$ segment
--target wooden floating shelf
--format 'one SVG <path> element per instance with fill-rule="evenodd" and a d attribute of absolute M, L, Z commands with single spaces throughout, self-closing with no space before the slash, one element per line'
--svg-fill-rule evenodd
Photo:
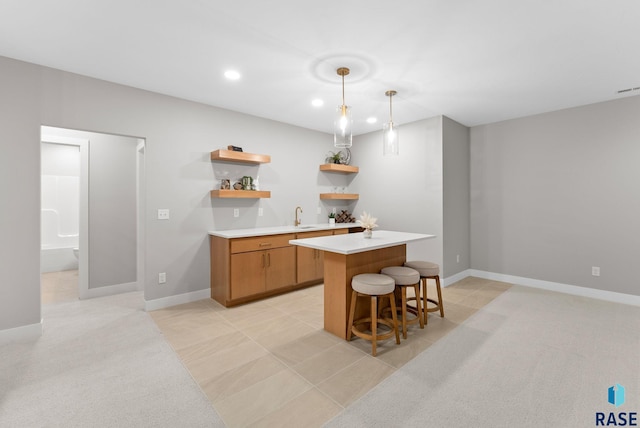
<path fill-rule="evenodd" d="M 349 174 L 350 173 L 358 173 L 360 169 L 356 166 L 339 164 L 321 164 L 319 169 L 321 170 L 319 171 L 333 172 Z"/>
<path fill-rule="evenodd" d="M 211 190 L 211 198 L 270 198 L 271 192 L 269 191 L 262 191 L 240 190 Z"/>
<path fill-rule="evenodd" d="M 270 163 L 271 159 L 270 155 L 255 154 L 221 149 L 220 150 L 212 151 L 211 154 L 211 160 L 235 162 L 255 164 L 266 163 Z"/>
<path fill-rule="evenodd" d="M 353 194 L 333 193 L 324 193 L 320 194 L 320 199 L 327 200 L 355 200 L 359 199 L 359 195 L 357 194 Z"/>

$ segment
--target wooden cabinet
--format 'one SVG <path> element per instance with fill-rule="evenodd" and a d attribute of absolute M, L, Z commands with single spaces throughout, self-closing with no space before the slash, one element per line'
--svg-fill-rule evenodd
<path fill-rule="evenodd" d="M 296 248 L 297 264 L 297 282 L 300 283 L 314 281 L 320 281 L 323 277 L 323 269 L 324 251 L 298 246 Z M 323 231 L 298 233 L 296 239 L 302 239 L 333 235 L 333 231 L 329 230 L 330 231 Z"/>
<path fill-rule="evenodd" d="M 281 234 L 274 235 L 232 239 L 210 236 L 211 264 L 211 297 L 226 306 L 242 303 L 287 289 L 295 285 L 296 281 L 296 256 L 295 247 L 290 245 L 289 240 L 295 239 L 295 234 Z"/>
<path fill-rule="evenodd" d="M 230 299 L 232 300 L 280 289 L 295 284 L 295 247 L 288 247 L 234 254 L 231 255 L 230 265 L 231 277 Z"/>
<path fill-rule="evenodd" d="M 232 306 L 317 283 L 323 280 L 324 252 L 289 244 L 289 240 L 348 233 L 350 229 L 344 228 L 330 230 L 248 237 L 228 239 L 210 235 L 211 281 L 211 298 L 226 306 Z"/>

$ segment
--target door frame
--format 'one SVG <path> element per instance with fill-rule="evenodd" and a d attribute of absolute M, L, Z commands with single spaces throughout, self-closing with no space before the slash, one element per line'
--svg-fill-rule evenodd
<path fill-rule="evenodd" d="M 75 137 L 65 137 L 53 135 L 45 133 L 46 128 L 41 126 L 41 133 L 40 144 L 45 143 L 73 146 L 78 146 L 80 150 L 80 188 L 79 219 L 79 244 L 78 295 L 80 299 L 87 298 L 89 293 L 89 231 L 89 153 L 90 147 L 89 140 Z"/>

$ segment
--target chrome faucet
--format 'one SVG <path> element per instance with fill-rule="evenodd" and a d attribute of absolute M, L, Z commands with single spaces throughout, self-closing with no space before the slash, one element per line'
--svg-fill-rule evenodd
<path fill-rule="evenodd" d="M 295 219 L 294 226 L 298 227 L 301 223 L 301 221 L 298 217 L 298 210 L 299 210 L 301 214 L 303 212 L 301 207 L 299 205 L 295 210 Z"/>

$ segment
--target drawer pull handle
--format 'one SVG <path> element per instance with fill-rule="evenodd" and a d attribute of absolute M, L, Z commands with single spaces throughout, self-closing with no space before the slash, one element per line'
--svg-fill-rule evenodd
<path fill-rule="evenodd" d="M 260 247 L 269 246 L 273 244 L 271 243 L 260 243 L 259 245 Z"/>

